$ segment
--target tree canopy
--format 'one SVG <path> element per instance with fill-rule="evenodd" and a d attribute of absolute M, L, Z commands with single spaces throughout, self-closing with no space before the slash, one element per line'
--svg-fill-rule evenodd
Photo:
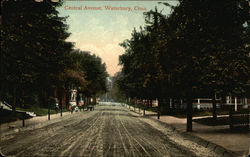
<path fill-rule="evenodd" d="M 131 39 L 125 41 L 120 45 L 125 48 L 125 53 L 120 56 L 120 63 L 123 67 L 122 72 L 122 76 L 118 81 L 120 89 L 130 97 L 138 97 L 144 99 L 159 98 L 157 99 L 181 98 L 186 100 L 188 104 L 188 131 L 192 130 L 192 100 L 196 97 L 212 97 L 216 94 L 223 96 L 227 95 L 242 96 L 249 95 L 249 80 L 250 76 L 249 63 L 249 35 L 249 6 L 247 1 L 243 0 L 230 0 L 220 1 L 200 0 L 196 1 L 186 0 L 179 0 L 178 6 L 172 6 L 168 3 L 164 3 L 165 7 L 169 7 L 173 10 L 170 15 L 164 15 L 156 9 L 145 13 L 145 19 L 147 26 L 138 31 L 133 30 Z"/>
<path fill-rule="evenodd" d="M 34 105 L 34 101 L 42 106 L 47 106 L 49 96 L 54 96 L 55 89 L 61 89 L 59 93 L 64 92 L 68 93 L 67 89 L 73 86 L 78 88 L 83 91 L 87 96 L 93 96 L 101 92 L 106 90 L 105 83 L 107 74 L 105 65 L 100 58 L 87 52 L 83 52 L 79 50 L 74 50 L 74 43 L 70 42 L 66 40 L 70 35 L 66 21 L 66 17 L 60 17 L 56 7 L 61 6 L 63 2 L 52 2 L 49 0 L 45 0 L 39 3 L 32 0 L 7 0 L 9 1 L 4 0 L 1 4 L 2 13 L 1 30 L 1 81 L 0 100 L 12 104 L 14 111 L 17 102 L 20 106 L 25 104 Z M 33 100 L 31 102 L 24 100 L 28 97 Z"/>

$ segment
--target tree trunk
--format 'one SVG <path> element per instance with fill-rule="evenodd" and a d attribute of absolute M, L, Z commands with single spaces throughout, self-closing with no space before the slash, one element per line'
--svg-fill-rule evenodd
<path fill-rule="evenodd" d="M 172 102 L 171 100 L 172 104 L 172 112 L 175 112 L 176 109 L 175 98 L 172 98 Z"/>
<path fill-rule="evenodd" d="M 62 108 L 63 104 L 62 106 L 64 92 L 64 88 L 60 87 L 58 89 L 58 94 L 57 94 L 59 98 L 59 102 L 60 112 L 61 118 L 62 116 Z"/>
<path fill-rule="evenodd" d="M 162 101 L 161 97 L 158 101 L 157 115 L 157 118 L 160 119 L 161 111 L 162 105 Z"/>
<path fill-rule="evenodd" d="M 47 105 L 48 96 L 47 91 L 48 90 L 42 89 L 41 89 L 39 97 L 39 100 L 40 108 L 42 108 Z"/>
<path fill-rule="evenodd" d="M 70 107 L 69 106 L 70 96 L 69 88 L 66 84 L 66 108 Z"/>
<path fill-rule="evenodd" d="M 95 95 L 93 99 L 94 105 L 96 105 L 96 97 Z"/>
<path fill-rule="evenodd" d="M 41 88 L 41 91 L 39 93 L 39 105 L 41 109 L 44 103 L 43 100 L 43 92 Z"/>
<path fill-rule="evenodd" d="M 171 98 L 167 97 L 166 102 L 166 112 L 169 113 L 170 113 L 170 99 Z"/>
<path fill-rule="evenodd" d="M 13 101 L 12 108 L 12 112 L 15 113 L 16 109 L 16 90 L 17 90 L 15 86 L 13 89 Z"/>
<path fill-rule="evenodd" d="M 87 97 L 87 104 L 90 105 L 90 99 L 91 98 Z"/>
<path fill-rule="evenodd" d="M 56 87 L 52 88 L 52 96 L 56 98 L 57 96 L 58 98 L 58 89 L 59 88 Z M 60 92 L 60 91 L 59 90 L 59 92 Z"/>
<path fill-rule="evenodd" d="M 63 109 L 62 100 L 62 96 L 59 100 L 60 111 L 60 115 L 62 118 L 62 107 Z"/>
<path fill-rule="evenodd" d="M 192 114 L 193 110 L 192 103 L 192 99 L 193 98 L 189 97 L 187 99 L 187 126 L 186 130 L 187 132 L 191 132 L 192 130 Z"/>
<path fill-rule="evenodd" d="M 85 104 L 84 100 L 85 102 L 85 98 L 83 94 L 81 95 L 81 99 Z"/>
<path fill-rule="evenodd" d="M 20 105 L 21 107 L 25 107 L 24 102 L 24 98 L 25 94 L 24 93 L 24 89 L 22 88 L 20 92 L 20 96 L 19 101 L 20 99 Z"/>
<path fill-rule="evenodd" d="M 160 99 L 159 98 L 158 103 L 160 114 L 165 114 L 171 112 L 169 111 L 170 109 L 169 102 L 169 98 L 164 99 L 166 98 L 162 99 Z"/>
<path fill-rule="evenodd" d="M 48 120 L 50 120 L 50 105 L 48 105 Z"/>
<path fill-rule="evenodd" d="M 217 111 L 216 104 L 216 94 L 214 94 L 212 98 L 213 114 L 213 119 L 214 125 L 216 123 L 217 119 L 217 114 L 216 109 Z"/>
<path fill-rule="evenodd" d="M 165 103 L 163 107 L 164 112 L 168 114 L 170 113 L 170 99 L 171 98 L 167 97 Z M 166 108 L 165 106 L 166 104 Z"/>
<path fill-rule="evenodd" d="M 63 86 L 62 89 L 62 107 L 66 107 L 66 93 L 65 86 Z"/>
<path fill-rule="evenodd" d="M 83 97 L 84 103 L 84 105 L 87 105 L 87 100 L 85 96 Z"/>
<path fill-rule="evenodd" d="M 51 97 L 55 98 L 53 97 L 54 95 L 54 91 L 55 87 L 54 89 L 52 86 L 48 88 L 46 92 L 48 95 L 46 97 L 46 103 L 48 107 L 48 120 L 50 120 L 50 112 L 52 105 L 53 105 L 51 101 Z"/>

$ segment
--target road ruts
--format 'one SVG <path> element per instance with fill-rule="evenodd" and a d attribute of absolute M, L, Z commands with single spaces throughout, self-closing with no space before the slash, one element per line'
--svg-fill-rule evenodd
<path fill-rule="evenodd" d="M 96 157 L 94 156 L 115 157 L 124 156 L 128 157 L 165 156 L 218 156 L 213 151 L 188 141 L 188 139 L 183 138 L 175 133 L 169 132 L 165 133 L 154 127 L 153 122 L 149 120 L 145 121 L 142 117 L 133 113 L 120 105 L 105 104 L 105 105 L 97 105 L 94 111 L 82 112 L 70 117 L 43 127 L 31 130 L 28 130 L 13 134 L 6 137 L 1 137 L 1 148 L 3 153 L 10 156 L 27 156 L 31 157 L 48 156 L 78 157 L 83 156 Z"/>

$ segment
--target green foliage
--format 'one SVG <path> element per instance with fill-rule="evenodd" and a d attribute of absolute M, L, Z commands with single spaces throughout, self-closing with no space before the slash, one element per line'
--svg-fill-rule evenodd
<path fill-rule="evenodd" d="M 122 77 L 122 73 L 120 72 L 118 72 L 115 74 L 116 75 L 110 78 L 112 81 L 112 85 L 111 89 L 109 89 L 108 93 L 110 96 L 110 98 L 117 102 L 125 102 L 126 100 L 126 96 L 124 92 L 125 91 L 120 90 L 123 88 L 119 86 L 122 85 L 124 85 L 118 81 L 122 81 L 119 79 Z"/>
<path fill-rule="evenodd" d="M 106 68 L 99 57 L 90 54 L 86 52 L 73 52 L 73 43 L 66 41 L 66 40 L 71 34 L 67 32 L 68 26 L 66 23 L 66 17 L 59 17 L 56 7 L 61 6 L 63 2 L 55 3 L 48 0 L 38 3 L 33 0 L 20 0 L 18 1 L 11 0 L 1 2 L 2 15 L 1 32 L 1 77 L 0 84 L 1 82 L 0 100 L 5 100 L 14 106 L 18 103 L 18 105 L 25 107 L 25 104 L 30 103 L 37 104 L 39 100 L 40 106 L 47 106 L 49 103 L 49 97 L 54 95 L 55 89 L 58 89 L 58 95 L 62 95 L 63 90 L 65 90 L 65 86 L 70 87 L 75 86 L 89 96 L 93 96 L 101 92 L 106 90 L 105 82 L 107 75 Z M 27 97 L 32 97 L 36 97 L 33 99 L 27 99 Z"/>
<path fill-rule="evenodd" d="M 68 67 L 75 70 L 68 71 L 67 76 L 70 86 L 70 84 L 76 87 L 82 93 L 87 97 L 96 96 L 96 94 L 98 94 L 106 91 L 106 77 L 108 76 L 106 71 L 106 67 L 105 65 L 100 58 L 95 55 L 91 55 L 90 52 L 82 51 L 77 49 L 77 50 L 72 51 L 70 55 L 71 61 L 70 67 Z"/>
<path fill-rule="evenodd" d="M 214 97 L 215 93 L 221 96 L 229 95 L 240 96 L 249 96 L 250 61 L 249 54 L 249 14 L 249 6 L 247 1 L 243 0 L 227 0 L 223 1 L 199 0 L 195 1 L 189 0 L 179 0 L 178 6 L 172 6 L 167 3 L 162 3 L 167 7 L 171 7 L 172 11 L 169 16 L 165 16 L 156 9 L 145 13 L 147 26 L 138 32 L 134 30 L 132 33 L 132 38 L 123 42 L 121 46 L 125 48 L 125 54 L 120 56 L 120 64 L 124 66 L 122 70 L 123 76 L 118 82 L 120 88 L 128 97 L 135 98 L 133 97 L 149 100 L 153 98 L 158 98 L 160 111 L 164 98 L 168 103 L 170 97 L 175 98 L 183 98 L 187 100 L 187 131 L 192 131 L 192 100 L 196 97 Z M 214 117 L 216 117 L 216 106 L 213 102 L 213 109 Z"/>
<path fill-rule="evenodd" d="M 249 82 L 249 39 L 249 7 L 247 1 L 243 0 L 239 1 L 222 1 L 220 2 L 207 0 L 203 1 L 188 1 L 180 0 L 178 6 L 171 6 L 165 2 L 164 5 L 173 9 L 169 16 L 164 15 L 156 9 L 145 13 L 146 27 L 138 32 L 134 29 L 131 40 L 125 40 L 121 45 L 125 50 L 125 54 L 120 56 L 120 64 L 123 65 L 122 74 L 124 76 L 119 79 L 119 86 L 129 97 L 150 98 L 159 98 L 168 96 L 173 97 L 213 96 L 215 92 L 221 95 L 226 95 L 231 94 L 241 96 L 248 94 Z"/>
<path fill-rule="evenodd" d="M 32 106 L 29 108 L 21 108 L 17 107 L 17 110 L 20 110 L 29 112 L 33 112 L 38 116 L 44 116 L 48 114 L 48 109 L 46 108 L 41 108 L 38 106 Z M 50 114 L 56 114 L 60 111 L 56 111 L 55 108 L 50 108 Z M 63 107 L 62 112 L 67 112 L 68 110 L 64 108 Z"/>
<path fill-rule="evenodd" d="M 66 31 L 67 27 L 65 23 L 65 18 L 58 17 L 58 13 L 55 8 L 62 3 L 52 3 L 48 1 L 41 3 L 37 3 L 32 0 L 21 0 L 17 1 L 11 0 L 1 2 L 2 15 L 1 34 L 2 43 L 1 41 L 1 89 L 1 100 L 6 99 L 6 95 L 14 90 L 17 90 L 17 97 L 20 98 L 25 97 L 27 93 L 33 93 L 40 88 L 43 88 L 53 84 L 51 81 L 57 79 L 56 76 L 61 70 L 63 57 L 67 51 L 66 47 L 69 48 L 73 45 L 64 41 L 69 35 Z M 15 97 L 16 93 L 12 93 L 13 97 Z M 13 104 L 15 107 L 15 98 Z M 45 33 L 52 34 L 49 36 Z M 59 59 L 57 63 L 57 59 Z"/>

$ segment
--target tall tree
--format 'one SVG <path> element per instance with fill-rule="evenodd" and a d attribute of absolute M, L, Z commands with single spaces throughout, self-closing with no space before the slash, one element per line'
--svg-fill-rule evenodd
<path fill-rule="evenodd" d="M 168 16 L 163 15 L 156 10 L 145 13 L 148 25 L 144 31 L 139 32 L 133 31 L 131 40 L 126 40 L 122 45 L 125 49 L 125 53 L 120 57 L 120 61 L 123 66 L 123 76 L 120 80 L 120 87 L 129 95 L 135 96 L 137 91 L 143 91 L 142 93 L 148 93 L 140 89 L 148 90 L 152 90 L 148 88 L 141 88 L 150 82 L 148 78 L 152 79 L 156 90 L 153 90 L 158 98 L 176 97 L 185 99 L 187 103 L 187 131 L 192 131 L 192 102 L 195 97 L 205 96 L 209 96 L 213 98 L 213 111 L 214 119 L 216 119 L 216 105 L 215 94 L 223 96 L 229 94 L 245 96 L 249 85 L 249 41 L 246 40 L 249 33 L 249 6 L 246 0 L 228 0 L 221 2 L 205 0 L 194 1 L 188 0 L 189 1 L 180 0 L 178 6 L 172 6 L 167 3 L 163 3 L 168 7 L 172 7 L 173 12 Z M 137 56 L 145 56 L 146 54 L 154 61 L 150 69 L 153 69 L 153 73 L 147 72 L 142 74 L 139 67 L 147 67 L 145 63 Z M 140 35 L 142 32 L 147 35 L 145 37 Z M 152 78 L 148 77 L 150 74 L 154 74 Z"/>
<path fill-rule="evenodd" d="M 56 7 L 61 5 L 63 3 L 54 3 L 48 0 L 38 3 L 32 0 L 20 0 L 18 1 L 10 0 L 2 2 L 2 20 L 1 31 L 2 39 L 1 47 L 3 51 L 1 58 L 3 60 L 2 67 L 2 73 L 1 88 L 3 89 L 1 95 L 5 93 L 9 90 L 13 90 L 13 96 L 14 100 L 13 105 L 13 111 L 15 107 L 16 90 L 20 90 L 27 89 L 27 86 L 34 86 L 33 90 L 40 90 L 44 96 L 48 94 L 49 89 L 52 85 L 56 86 L 58 82 L 58 76 L 64 69 L 67 63 L 67 57 L 73 45 L 69 42 L 64 41 L 70 35 L 67 31 L 67 26 L 65 23 L 65 18 L 59 16 Z M 11 85 L 14 87 L 3 87 L 6 85 Z M 47 103 L 43 102 L 43 106 Z"/>
<path fill-rule="evenodd" d="M 72 64 L 72 65 L 76 66 L 73 68 L 76 69 L 80 72 L 80 71 L 84 74 L 84 78 L 86 82 L 84 87 L 82 87 L 76 84 L 73 85 L 79 89 L 77 90 L 85 96 L 85 97 L 89 98 L 93 97 L 95 99 L 97 95 L 99 95 L 107 90 L 106 87 L 106 78 L 108 75 L 106 71 L 106 67 L 105 65 L 100 58 L 94 55 L 91 55 L 90 52 L 84 51 L 78 49 L 71 52 Z"/>

